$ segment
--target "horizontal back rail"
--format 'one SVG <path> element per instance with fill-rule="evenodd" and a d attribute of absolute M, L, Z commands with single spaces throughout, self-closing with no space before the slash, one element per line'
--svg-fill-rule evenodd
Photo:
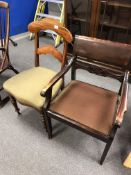
<path fill-rule="evenodd" d="M 55 32 L 61 36 L 62 37 L 63 37 L 66 42 L 71 43 L 73 39 L 72 36 L 72 35 L 69 30 L 64 27 L 63 24 L 61 24 L 58 20 L 49 18 L 45 18 L 39 21 L 31 22 L 33 23 L 29 24 L 28 28 L 31 33 L 36 33 L 41 31 L 42 30 L 51 30 Z"/>
<path fill-rule="evenodd" d="M 103 63 L 107 65 L 108 68 L 108 65 L 112 65 L 112 66 L 117 68 L 115 69 L 127 70 L 131 71 L 131 45 L 121 43 L 117 43 L 105 40 L 98 39 L 89 37 L 81 36 L 77 36 L 75 37 L 74 50 L 74 54 L 78 57 L 83 57 L 85 61 L 95 62 L 99 64 L 99 63 Z"/>

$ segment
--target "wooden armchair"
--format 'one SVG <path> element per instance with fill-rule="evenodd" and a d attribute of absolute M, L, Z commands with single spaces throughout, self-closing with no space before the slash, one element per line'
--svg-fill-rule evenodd
<path fill-rule="evenodd" d="M 8 3 L 1 1 L 0 2 L 0 74 L 2 74 L 6 69 L 10 69 L 14 71 L 16 73 L 18 73 L 16 69 L 14 69 L 14 68 L 11 64 L 9 57 L 9 48 L 8 50 L 9 42 L 9 38 L 10 22 L 10 18 L 9 7 Z M 0 105 L 4 105 L 3 104 L 7 99 L 8 101 L 8 97 L 7 97 L 3 99 L 2 100 L 0 95 Z M 0 91 L 4 90 L 3 89 L 3 87 L 1 84 L 0 86 Z"/>
<path fill-rule="evenodd" d="M 100 161 L 101 165 L 104 161 L 106 156 L 114 138 L 116 132 L 123 122 L 124 114 L 127 110 L 128 83 L 128 79 L 131 68 L 131 46 L 126 44 L 114 43 L 110 41 L 103 40 L 82 36 L 76 36 L 74 46 L 74 56 L 57 76 L 56 78 L 51 81 L 47 88 L 43 89 L 42 94 L 46 99 L 45 112 L 45 116 L 48 130 L 48 134 L 49 138 L 52 138 L 52 131 L 51 118 L 53 118 L 63 122 L 77 129 L 101 140 L 106 143 L 106 145 Z M 87 70 L 98 75 L 109 76 L 119 80 L 121 83 L 120 89 L 118 93 L 100 87 L 76 80 L 76 69 L 82 69 Z M 71 82 L 61 91 L 55 99 L 51 100 L 52 89 L 55 84 L 61 79 L 70 68 L 72 68 L 71 78 Z"/>
<path fill-rule="evenodd" d="M 55 76 L 57 72 L 54 71 L 50 69 L 42 67 L 39 64 L 39 55 L 46 54 L 50 54 L 60 62 L 61 66 L 61 68 L 66 64 L 67 60 L 66 53 L 67 55 L 67 45 L 72 42 L 72 36 L 70 32 L 59 22 L 56 20 L 48 18 L 44 18 L 43 20 L 39 21 L 33 22 L 29 24 L 28 28 L 31 33 L 35 33 L 35 67 L 20 73 L 6 81 L 3 86 L 5 90 L 6 91 L 7 91 L 10 97 L 11 101 L 14 106 L 17 113 L 20 114 L 20 111 L 17 105 L 17 101 L 22 104 L 33 108 L 40 112 L 44 120 L 43 109 L 43 107 L 45 102 L 45 98 L 43 98 L 40 94 L 42 90 L 50 81 Z M 39 47 L 39 35 L 40 31 L 44 31 L 45 30 L 51 30 L 56 33 L 63 37 L 64 42 L 64 46 L 63 51 L 62 53 L 53 46 L 51 45 L 46 45 L 42 47 Z M 56 95 L 63 85 L 63 79 L 60 79 L 56 84 L 53 89 L 52 98 Z"/>

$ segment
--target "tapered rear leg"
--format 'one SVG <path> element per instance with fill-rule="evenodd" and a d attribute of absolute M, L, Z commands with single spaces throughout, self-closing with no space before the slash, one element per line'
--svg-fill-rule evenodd
<path fill-rule="evenodd" d="M 22 114 L 20 112 L 20 108 L 19 110 L 16 99 L 14 97 L 10 96 L 11 103 L 12 103 L 15 109 L 15 110 L 18 114 L 18 115 Z"/>

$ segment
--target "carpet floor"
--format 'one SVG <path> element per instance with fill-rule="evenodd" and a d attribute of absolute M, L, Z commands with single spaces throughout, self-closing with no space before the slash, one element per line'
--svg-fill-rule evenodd
<path fill-rule="evenodd" d="M 104 143 L 92 137 L 59 122 L 53 120 L 53 139 L 49 141 L 43 125 L 39 113 L 33 109 L 19 105 L 21 109 L 22 115 L 19 117 L 9 101 L 4 107 L 0 109 L 0 175 L 95 175 L 93 174 L 102 175 L 131 175 L 131 170 L 125 168 L 122 164 L 125 158 L 131 150 L 131 84 L 129 87 L 128 109 L 122 127 L 118 130 L 112 145 L 105 161 L 102 166 L 98 163 L 105 145 Z M 27 38 L 18 41 L 18 46 L 14 47 L 10 44 L 10 56 L 12 63 L 17 70 L 21 71 L 29 68 L 34 65 L 34 42 Z M 115 91 L 118 91 L 119 87 L 119 82 L 110 78 L 105 78 L 87 73 L 83 71 L 79 71 L 77 78 L 87 82 L 96 84 Z M 41 64 L 47 67 L 58 71 L 59 67 L 58 62 L 51 57 L 47 56 L 45 57 L 41 57 Z M 12 71 L 7 71 L 0 76 L 1 82 L 13 75 Z M 41 38 L 41 44 L 47 43 L 52 41 Z M 70 79 L 70 71 L 66 76 L 66 84 Z"/>

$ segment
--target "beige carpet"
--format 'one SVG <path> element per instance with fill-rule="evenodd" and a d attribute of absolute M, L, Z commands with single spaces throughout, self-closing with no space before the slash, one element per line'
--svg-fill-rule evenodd
<path fill-rule="evenodd" d="M 34 110 L 30 108 L 20 106 L 22 114 L 19 118 L 14 110 L 13 106 L 9 102 L 4 108 L 0 109 L 0 175 L 131 175 L 131 170 L 126 168 L 122 165 L 124 160 L 127 155 L 131 150 L 131 85 L 129 89 L 130 90 L 128 102 L 128 111 L 126 114 L 122 127 L 118 131 L 115 138 L 108 155 L 102 167 L 98 163 L 105 145 L 104 143 L 61 123 L 53 120 L 53 132 L 54 136 L 52 140 L 48 140 L 47 134 L 43 128 L 39 114 Z M 13 65 L 20 71 L 28 68 L 33 66 L 33 62 L 34 58 L 33 53 L 34 45 L 33 47 L 33 42 L 28 39 L 23 39 L 18 42 L 18 47 L 10 46 L 10 54 Z M 109 79 L 97 77 L 88 73 L 80 72 L 78 77 L 89 82 L 111 89 L 118 90 L 119 82 Z M 52 67 L 56 71 L 58 67 L 56 61 L 49 57 L 41 57 L 42 64 L 48 67 Z M 10 70 L 1 76 L 0 79 L 3 80 L 7 78 L 11 75 Z M 70 72 L 66 77 L 66 83 L 70 78 Z M 48 40 L 41 39 L 41 44 L 48 41 Z"/>

